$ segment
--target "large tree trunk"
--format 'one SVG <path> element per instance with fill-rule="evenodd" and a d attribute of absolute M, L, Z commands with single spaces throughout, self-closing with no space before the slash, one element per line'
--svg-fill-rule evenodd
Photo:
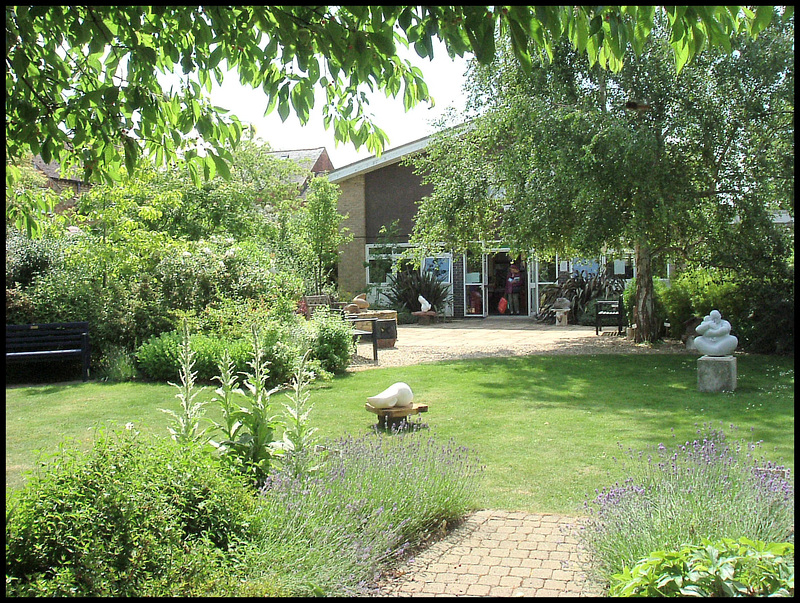
<path fill-rule="evenodd" d="M 634 248 L 635 252 L 636 278 L 636 288 L 633 320 L 636 325 L 635 338 L 635 343 L 654 342 L 658 340 L 660 332 L 660 325 L 655 312 L 655 303 L 651 251 L 647 245 L 636 243 Z"/>

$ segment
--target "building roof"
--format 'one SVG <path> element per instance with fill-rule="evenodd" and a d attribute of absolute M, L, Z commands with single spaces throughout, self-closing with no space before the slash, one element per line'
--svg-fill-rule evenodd
<path fill-rule="evenodd" d="M 338 169 L 333 170 L 328 176 L 329 182 L 338 182 L 354 176 L 371 172 L 386 166 L 398 163 L 407 156 L 417 153 L 425 149 L 431 140 L 430 135 L 422 138 L 389 150 L 380 155 L 367 158 L 353 163 Z"/>
<path fill-rule="evenodd" d="M 307 169 L 316 175 L 330 172 L 334 169 L 325 147 L 318 147 L 311 149 L 281 150 L 270 151 L 269 154 L 279 159 L 288 159 Z"/>

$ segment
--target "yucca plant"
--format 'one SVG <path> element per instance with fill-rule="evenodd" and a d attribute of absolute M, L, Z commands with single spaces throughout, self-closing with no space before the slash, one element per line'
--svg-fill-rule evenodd
<path fill-rule="evenodd" d="M 588 274 L 584 271 L 574 274 L 561 283 L 548 286 L 545 290 L 542 304 L 537 318 L 541 321 L 555 319 L 555 313 L 552 308 L 553 305 L 558 298 L 566 298 L 572 302 L 571 311 L 573 322 L 577 320 L 590 309 L 590 302 L 597 299 L 615 299 L 624 292 L 625 282 L 622 278 L 608 274 L 605 269 L 601 272 Z"/>
<path fill-rule="evenodd" d="M 441 312 L 449 302 L 451 297 L 446 284 L 438 281 L 432 272 L 421 272 L 411 269 L 405 269 L 397 273 L 389 276 L 390 287 L 385 295 L 392 305 L 399 311 L 405 309 L 411 312 L 421 310 L 421 305 L 418 299 L 420 295 L 427 300 L 435 311 Z"/>

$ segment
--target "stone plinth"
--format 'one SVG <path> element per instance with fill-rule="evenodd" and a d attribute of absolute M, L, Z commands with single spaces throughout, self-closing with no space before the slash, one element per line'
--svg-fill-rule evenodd
<path fill-rule="evenodd" d="M 704 355 L 697 360 L 697 379 L 698 391 L 703 392 L 711 392 L 734 391 L 736 388 L 737 377 L 736 358 L 733 356 L 712 356 Z"/>

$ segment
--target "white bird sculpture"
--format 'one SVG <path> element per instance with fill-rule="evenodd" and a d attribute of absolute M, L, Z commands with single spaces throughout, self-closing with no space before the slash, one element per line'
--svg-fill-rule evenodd
<path fill-rule="evenodd" d="M 397 382 L 392 385 L 380 393 L 374 396 L 368 397 L 368 402 L 372 407 L 377 408 L 406 407 L 410 406 L 413 399 L 413 393 L 410 387 L 405 382 Z"/>
<path fill-rule="evenodd" d="M 418 295 L 418 301 L 420 302 L 421 306 L 421 310 L 422 312 L 426 312 L 430 311 L 432 306 L 431 305 L 422 295 Z"/>

